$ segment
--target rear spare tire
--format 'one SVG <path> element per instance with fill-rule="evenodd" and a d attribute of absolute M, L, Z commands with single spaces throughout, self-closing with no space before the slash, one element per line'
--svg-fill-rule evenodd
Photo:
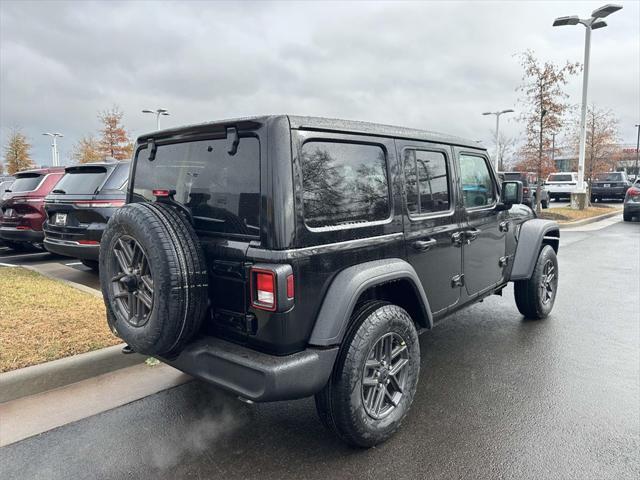
<path fill-rule="evenodd" d="M 99 266 L 101 286 L 107 311 L 108 323 L 113 332 L 139 353 L 169 357 L 177 354 L 199 329 L 208 304 L 208 279 L 204 255 L 191 224 L 172 206 L 156 202 L 129 204 L 119 209 L 110 219 L 101 241 Z"/>

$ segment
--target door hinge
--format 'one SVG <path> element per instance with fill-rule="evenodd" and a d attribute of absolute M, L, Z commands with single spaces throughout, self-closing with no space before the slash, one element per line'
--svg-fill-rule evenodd
<path fill-rule="evenodd" d="M 508 232 L 509 230 L 509 225 L 510 225 L 509 221 L 504 221 L 499 224 L 499 231 L 502 232 Z"/>
<path fill-rule="evenodd" d="M 460 274 L 453 277 L 452 276 L 451 283 L 451 287 L 453 288 L 460 287 L 464 286 L 464 274 Z"/>
<path fill-rule="evenodd" d="M 499 265 L 500 267 L 504 267 L 508 265 L 509 261 L 509 256 L 504 256 L 499 259 Z"/>

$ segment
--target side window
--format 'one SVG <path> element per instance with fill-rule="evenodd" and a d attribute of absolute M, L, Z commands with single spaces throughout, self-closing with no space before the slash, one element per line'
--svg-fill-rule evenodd
<path fill-rule="evenodd" d="M 303 145 L 300 157 L 303 179 L 303 207 L 305 222 L 310 228 L 320 228 L 377 221 L 387 219 L 390 215 L 390 205 L 385 152 L 381 147 L 373 145 L 348 143 L 309 141 Z"/>
<path fill-rule="evenodd" d="M 463 194 L 463 199 L 465 207 L 470 208 L 486 206 L 493 204 L 496 199 L 495 191 L 493 181 L 486 160 L 481 156 L 461 154 L 459 157 L 460 172 Z"/>
<path fill-rule="evenodd" d="M 448 175 L 446 158 L 444 153 L 412 149 L 406 149 L 404 155 L 404 170 L 408 211 L 410 215 L 418 215 L 449 210 L 450 204 Z"/>
<path fill-rule="evenodd" d="M 126 190 L 126 184 L 129 174 L 130 163 L 125 164 L 119 164 L 114 170 L 109 177 L 103 188 L 105 190 Z"/>

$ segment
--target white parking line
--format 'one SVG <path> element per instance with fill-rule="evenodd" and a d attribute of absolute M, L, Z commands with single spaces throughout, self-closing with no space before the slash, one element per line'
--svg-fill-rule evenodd
<path fill-rule="evenodd" d="M 82 262 L 74 262 L 70 263 L 67 263 L 64 265 L 69 266 L 82 265 Z"/>
<path fill-rule="evenodd" d="M 4 263 L 0 263 L 0 267 L 19 267 L 16 265 Z"/>

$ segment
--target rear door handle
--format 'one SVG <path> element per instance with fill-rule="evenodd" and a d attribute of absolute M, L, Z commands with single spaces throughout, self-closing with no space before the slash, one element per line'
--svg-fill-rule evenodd
<path fill-rule="evenodd" d="M 428 240 L 422 240 L 416 241 L 412 243 L 412 247 L 417 250 L 422 251 L 427 251 L 433 246 L 437 244 L 437 240 L 435 239 L 430 239 Z"/>
<path fill-rule="evenodd" d="M 472 229 L 474 230 L 469 230 L 465 231 L 465 238 L 468 244 L 473 241 L 477 239 L 479 234 L 481 231 L 478 229 Z"/>

